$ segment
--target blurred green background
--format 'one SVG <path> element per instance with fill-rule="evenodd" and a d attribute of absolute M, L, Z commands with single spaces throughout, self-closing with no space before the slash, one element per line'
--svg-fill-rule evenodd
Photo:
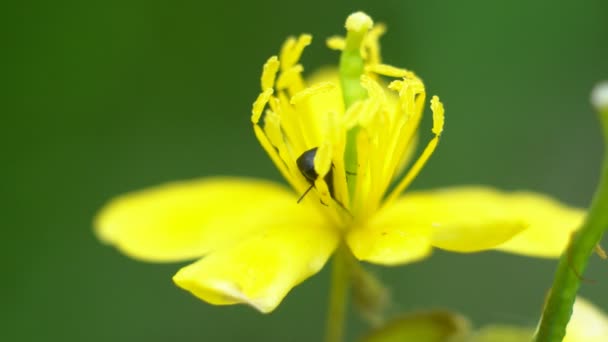
<path fill-rule="evenodd" d="M 424 79 L 430 94 L 439 94 L 447 107 L 447 124 L 441 146 L 412 187 L 420 189 L 462 184 L 487 184 L 506 189 L 530 189 L 546 193 L 575 206 L 587 206 L 598 177 L 602 149 L 599 129 L 588 99 L 592 84 L 608 77 L 608 2 L 604 0 L 574 1 L 321 1 L 164 2 L 138 1 L 22 2 L 4 6 L 4 104 L 2 116 L 3 282 L 0 338 L 4 341 L 219 341 L 242 340 L 281 341 L 314 341 L 322 339 L 328 286 L 327 269 L 292 291 L 276 312 L 264 316 L 245 306 L 211 307 L 172 285 L 171 277 L 180 265 L 144 264 L 127 258 L 96 240 L 90 227 L 94 214 L 108 199 L 125 192 L 168 181 L 223 174 L 282 179 L 254 138 L 249 119 L 251 104 L 258 94 L 261 65 L 271 55 L 277 52 L 286 35 L 310 32 L 316 38 L 303 60 L 308 70 L 337 60 L 337 54 L 324 48 L 324 37 L 341 33 L 346 14 L 361 8 L 390 28 L 383 40 L 384 60 L 411 69 Z M 392 312 L 432 307 L 450 308 L 470 316 L 477 325 L 492 322 L 534 325 L 557 262 L 496 253 L 462 255 L 439 252 L 424 262 L 397 268 L 371 268 L 391 286 L 395 302 Z M 608 311 L 608 264 L 594 260 L 587 275 L 598 282 L 584 285 L 581 293 Z M 348 336 L 351 340 L 362 332 L 363 324 L 353 315 Z"/>

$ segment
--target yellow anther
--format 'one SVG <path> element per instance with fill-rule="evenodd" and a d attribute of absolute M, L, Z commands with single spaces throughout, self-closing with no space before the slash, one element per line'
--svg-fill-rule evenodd
<path fill-rule="evenodd" d="M 297 39 L 290 37 L 284 44 L 281 50 L 280 56 L 281 64 L 281 70 L 285 71 L 294 65 L 297 64 L 305 47 L 309 45 L 312 40 L 312 36 L 309 34 L 301 34 Z"/>
<path fill-rule="evenodd" d="M 294 47 L 296 43 L 296 38 L 292 36 L 289 36 L 282 45 L 280 51 L 279 58 L 281 62 L 281 70 L 285 70 L 287 68 L 286 63 L 289 59 L 289 56 Z"/>
<path fill-rule="evenodd" d="M 395 91 L 400 92 L 404 85 L 404 82 L 401 80 L 396 80 L 389 83 L 388 88 Z"/>
<path fill-rule="evenodd" d="M 433 96 L 431 100 L 431 109 L 433 113 L 433 125 L 432 132 L 438 136 L 442 133 L 444 124 L 444 107 L 437 96 Z"/>
<path fill-rule="evenodd" d="M 257 124 L 259 121 L 262 114 L 264 108 L 268 102 L 273 93 L 273 88 L 268 88 L 261 93 L 258 97 L 253 104 L 251 120 L 253 124 Z"/>
<path fill-rule="evenodd" d="M 326 44 L 330 49 L 334 50 L 338 50 L 340 51 L 344 49 L 346 44 L 344 37 L 340 36 L 333 36 L 328 38 L 327 37 Z"/>
<path fill-rule="evenodd" d="M 287 88 L 299 80 L 303 71 L 303 65 L 298 64 L 293 66 L 287 70 L 283 71 L 279 76 L 277 80 L 276 85 L 277 89 L 283 89 Z"/>
<path fill-rule="evenodd" d="M 373 27 L 369 32 L 367 36 L 368 43 L 373 43 L 371 42 L 379 43 L 379 39 L 386 31 L 386 25 L 383 23 L 375 23 Z"/>
<path fill-rule="evenodd" d="M 370 72 L 390 77 L 401 78 L 406 77 L 411 78 L 415 77 L 414 73 L 408 70 L 400 68 L 385 64 L 374 64 L 366 66 L 366 72 Z"/>
<path fill-rule="evenodd" d="M 290 100 L 290 104 L 294 105 L 299 103 L 307 99 L 311 96 L 318 94 L 325 93 L 336 89 L 336 85 L 331 82 L 321 82 L 316 84 L 301 91 L 292 96 Z"/>
<path fill-rule="evenodd" d="M 375 25 L 368 33 L 364 39 L 364 42 L 362 46 L 363 54 L 362 54 L 366 60 L 370 64 L 377 64 L 381 63 L 381 57 L 379 39 L 386 31 L 386 27 L 381 23 Z"/>
<path fill-rule="evenodd" d="M 273 87 L 276 75 L 279 68 L 279 61 L 277 56 L 271 56 L 268 60 L 264 65 L 261 80 L 261 86 L 263 91 Z"/>

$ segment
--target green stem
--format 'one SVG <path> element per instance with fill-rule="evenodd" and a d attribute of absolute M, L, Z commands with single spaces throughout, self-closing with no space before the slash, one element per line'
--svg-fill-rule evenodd
<path fill-rule="evenodd" d="M 329 305 L 327 315 L 326 338 L 326 342 L 343 342 L 346 319 L 346 314 L 348 303 L 348 295 L 351 279 L 349 270 L 348 261 L 350 250 L 343 244 L 341 244 L 334 255 L 332 261 L 331 280 L 329 298 Z"/>
<path fill-rule="evenodd" d="M 605 154 L 600 181 L 586 219 L 579 231 L 574 234 L 568 248 L 563 254 L 559 262 L 554 281 L 545 306 L 536 338 L 536 342 L 557 342 L 562 341 L 572 312 L 572 308 L 589 258 L 602 237 L 603 233 L 608 227 L 608 177 L 608 111 L 603 111 L 600 115 L 605 141 Z"/>

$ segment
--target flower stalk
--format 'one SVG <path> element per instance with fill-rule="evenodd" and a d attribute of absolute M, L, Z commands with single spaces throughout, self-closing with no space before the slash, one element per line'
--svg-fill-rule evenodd
<path fill-rule="evenodd" d="M 562 255 L 558 265 L 553 284 L 548 296 L 535 341 L 540 342 L 554 342 L 563 341 L 568 323 L 572 314 L 572 310 L 579 287 L 584 280 L 583 276 L 589 258 L 596 248 L 608 226 L 608 171 L 608 82 L 596 88 L 593 95 L 593 104 L 598 110 L 605 143 L 604 159 L 599 183 L 587 216 L 580 230 L 573 234 L 569 247 Z"/>
<path fill-rule="evenodd" d="M 329 300 L 329 305 L 327 315 L 326 342 L 338 342 L 343 341 L 348 303 L 348 297 L 350 282 L 349 262 L 348 257 L 352 258 L 348 249 L 345 245 L 341 244 L 332 259 Z"/>

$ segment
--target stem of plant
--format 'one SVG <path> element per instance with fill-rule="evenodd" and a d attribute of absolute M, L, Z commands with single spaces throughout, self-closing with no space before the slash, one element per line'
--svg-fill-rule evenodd
<path fill-rule="evenodd" d="M 600 119 L 604 137 L 605 145 L 604 159 L 599 183 L 585 221 L 580 229 L 573 235 L 568 248 L 563 254 L 559 262 L 552 287 L 547 300 L 535 340 L 537 342 L 558 342 L 563 340 L 578 290 L 583 279 L 583 274 L 587 266 L 588 260 L 608 227 L 608 177 L 608 104 L 603 107 L 598 106 Z"/>
<path fill-rule="evenodd" d="M 350 284 L 350 275 L 348 267 L 348 257 L 350 252 L 344 244 L 341 244 L 333 257 L 332 261 L 331 280 L 329 298 L 329 305 L 327 315 L 326 342 L 339 342 L 343 341 L 348 303 L 348 295 Z"/>

